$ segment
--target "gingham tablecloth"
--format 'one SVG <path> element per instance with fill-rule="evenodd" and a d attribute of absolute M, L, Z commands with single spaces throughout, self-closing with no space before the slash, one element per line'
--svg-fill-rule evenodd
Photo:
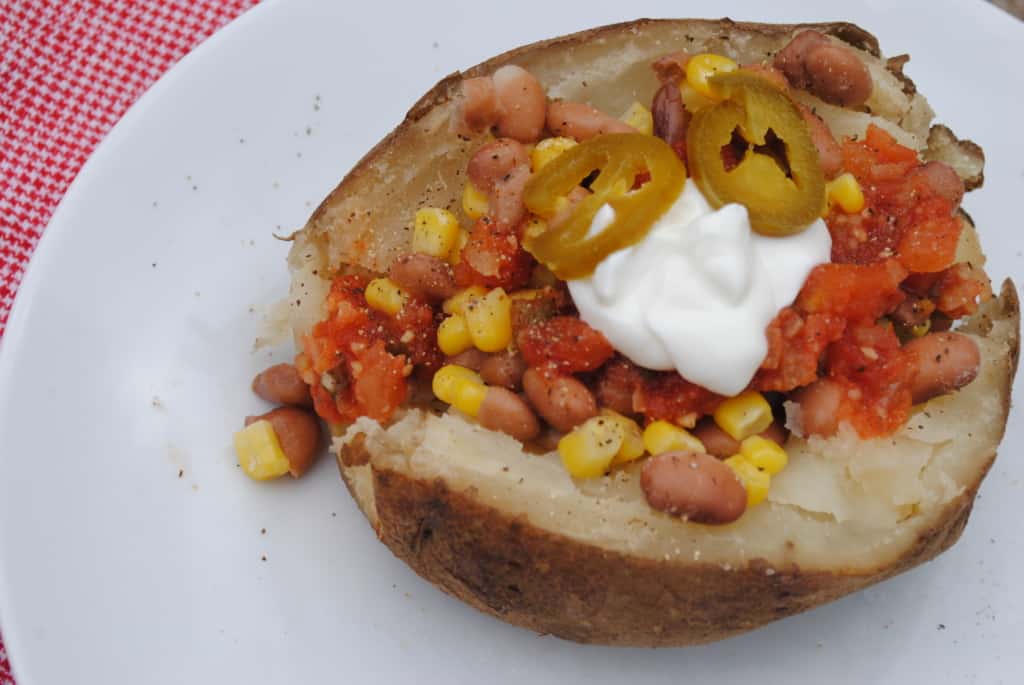
<path fill-rule="evenodd" d="M 0 0 L 0 333 L 1 337 L 24 269 L 55 207 L 91 152 L 132 103 L 172 65 L 204 39 L 257 1 L 253 0 Z M 14 685 L 10 664 L 0 638 L 0 685 Z"/>

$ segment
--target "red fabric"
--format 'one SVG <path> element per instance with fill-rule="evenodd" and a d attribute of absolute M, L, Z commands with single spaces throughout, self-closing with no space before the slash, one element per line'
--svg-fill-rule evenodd
<path fill-rule="evenodd" d="M 58 202 L 90 153 L 122 114 L 159 76 L 200 42 L 256 2 L 250 0 L 5 0 L 0 3 L 0 226 L 0 333 L 2 337 L 13 298 L 28 260 Z M 0 641 L 0 685 L 13 685 L 5 649 Z"/>

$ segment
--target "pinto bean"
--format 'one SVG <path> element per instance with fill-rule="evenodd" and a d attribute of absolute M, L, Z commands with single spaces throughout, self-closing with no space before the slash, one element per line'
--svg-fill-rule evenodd
<path fill-rule="evenodd" d="M 453 132 L 467 137 L 485 130 L 494 125 L 502 114 L 502 110 L 492 77 L 476 77 L 462 80 L 459 100 L 451 121 L 451 128 Z"/>
<path fill-rule="evenodd" d="M 438 257 L 421 253 L 416 253 L 398 258 L 390 265 L 389 274 L 390 279 L 403 288 L 431 299 L 447 299 L 458 292 L 452 267 Z"/>
<path fill-rule="evenodd" d="M 775 56 L 774 66 L 783 72 L 791 85 L 796 88 L 806 90 L 829 103 L 845 107 L 859 107 L 871 96 L 873 85 L 870 73 L 857 55 L 850 49 L 831 42 L 821 33 L 812 30 L 800 33 Z"/>
<path fill-rule="evenodd" d="M 685 451 L 664 452 L 645 461 L 641 474 L 641 487 L 648 502 L 655 509 L 699 523 L 722 524 L 734 521 L 742 515 L 746 508 L 747 496 L 744 487 L 729 467 L 714 457 L 704 453 Z"/>
<path fill-rule="evenodd" d="M 596 401 L 593 395 L 585 385 L 574 377 L 554 374 L 530 367 L 524 374 L 522 381 L 524 390 L 533 408 L 550 424 L 559 431 L 567 432 L 598 413 Z"/>
<path fill-rule="evenodd" d="M 607 133 L 635 133 L 637 129 L 589 105 L 578 103 L 556 101 L 548 104 L 547 115 L 547 123 L 548 127 L 554 135 L 571 137 L 579 141 L 584 141 L 597 135 Z"/>
<path fill-rule="evenodd" d="M 717 425 L 712 418 L 708 417 L 699 422 L 692 432 L 703 444 L 706 452 L 716 457 L 724 459 L 737 454 L 740 450 L 740 441 L 736 440 Z M 788 437 L 788 433 L 781 421 L 774 421 L 768 428 L 757 435 L 773 441 L 781 446 L 785 444 Z"/>
<path fill-rule="evenodd" d="M 311 412 L 293 407 L 280 407 L 262 415 L 245 417 L 245 426 L 259 420 L 269 421 L 289 462 L 289 473 L 296 478 L 302 476 L 317 458 L 321 432 L 319 421 Z"/>
<path fill-rule="evenodd" d="M 480 147 L 474 154 L 468 163 L 467 174 L 474 186 L 484 192 L 490 192 L 496 183 L 505 177 L 515 168 L 524 165 L 529 165 L 530 158 L 524 146 L 517 141 L 507 138 L 500 138 Z"/>
<path fill-rule="evenodd" d="M 538 140 L 544 127 L 547 103 L 545 91 L 537 79 L 529 71 L 514 65 L 506 65 L 495 71 L 492 78 L 495 91 L 503 111 L 497 122 L 496 132 L 499 136 L 511 138 L 523 143 L 532 143 Z"/>
<path fill-rule="evenodd" d="M 818 152 L 821 166 L 826 179 L 831 179 L 838 175 L 842 168 L 843 160 L 841 148 L 823 120 L 803 104 L 797 104 L 798 108 L 808 126 L 812 141 Z"/>
<path fill-rule="evenodd" d="M 662 85 L 656 93 L 652 102 L 652 113 L 654 125 L 654 134 L 670 145 L 685 142 L 690 116 L 684 107 L 678 86 L 675 82 L 667 82 Z"/>
<path fill-rule="evenodd" d="M 478 372 L 488 357 L 488 354 L 474 347 L 447 358 L 447 363 L 458 365 Z"/>
<path fill-rule="evenodd" d="M 939 195 L 949 200 L 955 208 L 959 206 L 965 191 L 964 183 L 952 167 L 942 162 L 931 161 L 912 172 L 924 179 L 929 186 Z"/>
<path fill-rule="evenodd" d="M 266 401 L 277 404 L 312 407 L 312 399 L 309 386 L 304 382 L 295 366 L 291 364 L 282 363 L 270 367 L 258 374 L 252 381 L 252 389 L 255 394 Z"/>
<path fill-rule="evenodd" d="M 872 93 L 873 85 L 870 73 L 860 59 L 849 49 L 836 45 L 826 45 L 813 49 L 806 57 L 806 69 L 809 79 L 809 91 L 827 102 L 845 107 L 857 107 L 864 104 Z"/>
<path fill-rule="evenodd" d="M 944 332 L 928 334 L 905 344 L 904 350 L 915 355 L 918 369 L 911 386 L 912 399 L 915 404 L 924 402 L 934 397 L 954 391 L 966 385 L 975 379 L 978 373 L 980 364 L 980 352 L 976 343 L 972 338 L 958 333 Z"/>
<path fill-rule="evenodd" d="M 842 397 L 842 387 L 830 379 L 822 378 L 795 392 L 791 398 L 801 406 L 801 421 L 804 435 L 817 435 L 828 437 L 836 432 L 838 425 L 838 411 Z"/>
<path fill-rule="evenodd" d="M 489 196 L 489 215 L 498 227 L 507 228 L 513 228 L 522 220 L 526 213 L 526 209 L 523 200 L 524 189 L 531 176 L 530 168 L 527 164 L 516 167 L 503 177 L 494 183 Z"/>
<path fill-rule="evenodd" d="M 498 386 L 514 390 L 520 387 L 523 375 L 527 369 L 527 365 L 521 354 L 514 352 L 499 352 L 488 356 L 480 365 L 479 372 L 485 383 L 491 386 Z"/>
<path fill-rule="evenodd" d="M 486 428 L 500 431 L 524 442 L 536 438 L 540 431 L 540 425 L 536 416 L 525 401 L 512 391 L 502 387 L 489 387 L 479 410 L 477 417 L 480 424 Z"/>

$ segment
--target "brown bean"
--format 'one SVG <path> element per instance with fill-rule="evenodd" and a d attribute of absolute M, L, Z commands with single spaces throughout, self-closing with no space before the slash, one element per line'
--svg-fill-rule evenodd
<path fill-rule="evenodd" d="M 514 352 L 499 352 L 488 356 L 480 366 L 479 371 L 481 378 L 487 385 L 498 386 L 514 390 L 520 387 L 523 375 L 527 367 L 526 363 L 521 354 Z"/>
<path fill-rule="evenodd" d="M 646 460 L 641 473 L 641 486 L 648 503 L 655 509 L 699 523 L 722 524 L 734 521 L 742 515 L 746 508 L 747 496 L 743 485 L 729 467 L 709 454 L 686 451 L 665 452 Z"/>
<path fill-rule="evenodd" d="M 431 299 L 447 299 L 458 292 L 452 267 L 446 262 L 437 257 L 421 253 L 416 253 L 399 257 L 390 265 L 389 274 L 390 279 L 406 290 L 423 295 Z"/>
<path fill-rule="evenodd" d="M 320 424 L 315 415 L 308 411 L 291 407 L 280 407 L 262 415 L 245 417 L 245 426 L 259 420 L 269 421 L 289 462 L 289 473 L 296 478 L 302 476 L 312 465 L 319 453 L 320 436 L 321 432 Z"/>
<path fill-rule="evenodd" d="M 484 362 L 488 358 L 488 354 L 474 347 L 447 358 L 447 363 L 464 367 L 476 371 L 480 370 Z"/>
<path fill-rule="evenodd" d="M 821 166 L 826 179 L 831 179 L 838 175 L 842 168 L 843 160 L 841 148 L 823 120 L 803 104 L 798 104 L 798 108 L 808 126 L 812 141 L 817 150 Z"/>
<path fill-rule="evenodd" d="M 872 93 L 873 83 L 870 73 L 865 65 L 850 49 L 836 45 L 824 45 L 812 49 L 808 54 L 806 60 L 806 68 L 809 79 L 809 91 L 826 102 L 845 107 L 857 107 L 864 104 Z"/>
<path fill-rule="evenodd" d="M 494 83 L 490 77 L 476 77 L 462 80 L 458 103 L 452 117 L 451 128 L 453 132 L 468 137 L 491 127 L 497 122 L 502 113 Z"/>
<path fill-rule="evenodd" d="M 498 227 L 511 229 L 518 225 L 527 212 L 523 200 L 524 189 L 531 176 L 530 167 L 526 165 L 521 165 L 516 167 L 503 177 L 493 184 L 489 197 L 489 215 Z"/>
<path fill-rule="evenodd" d="M 514 65 L 506 65 L 495 71 L 492 77 L 495 91 L 503 112 L 497 120 L 496 132 L 499 136 L 511 138 L 523 143 L 532 143 L 538 140 L 544 127 L 547 102 L 545 91 L 537 79 L 529 71 Z"/>
<path fill-rule="evenodd" d="M 773 66 L 781 71 L 792 86 L 799 88 L 806 88 L 808 79 L 806 71 L 806 56 L 813 49 L 827 44 L 828 40 L 822 33 L 809 29 L 798 34 L 785 46 L 777 53 L 773 61 Z"/>
<path fill-rule="evenodd" d="M 842 396 L 842 388 L 836 383 L 826 378 L 822 378 L 800 389 L 791 398 L 801 406 L 801 422 L 804 435 L 819 435 L 827 438 L 836 432 L 838 425 L 838 412 Z"/>
<path fill-rule="evenodd" d="M 670 145 L 685 142 L 690 116 L 683 105 L 678 85 L 674 82 L 667 82 L 659 88 L 653 99 L 652 110 L 654 134 Z"/>
<path fill-rule="evenodd" d="M 295 366 L 291 364 L 282 363 L 267 368 L 253 379 L 251 387 L 255 394 L 266 401 L 278 404 L 309 407 L 313 405 L 309 386 L 304 382 Z"/>
<path fill-rule="evenodd" d="M 471 158 L 468 164 L 467 173 L 469 179 L 475 187 L 484 192 L 490 192 L 496 182 L 503 178 L 518 166 L 529 165 L 530 158 L 524 146 L 517 141 L 507 138 L 500 138 L 480 147 Z"/>
<path fill-rule="evenodd" d="M 547 126 L 557 136 L 564 136 L 571 137 L 579 141 L 584 141 L 597 135 L 607 133 L 635 133 L 637 129 L 589 105 L 578 103 L 556 101 L 548 104 L 547 117 Z"/>
<path fill-rule="evenodd" d="M 540 427 L 538 419 L 526 402 L 513 392 L 503 387 L 489 387 L 479 410 L 477 417 L 480 424 L 487 428 L 505 433 L 523 442 L 531 440 L 539 435 Z"/>
<path fill-rule="evenodd" d="M 904 347 L 905 351 L 915 355 L 917 363 L 917 372 L 911 386 L 912 399 L 915 404 L 924 402 L 934 397 L 954 391 L 968 384 L 976 378 L 980 365 L 980 352 L 974 339 L 962 334 L 945 332 L 943 333 L 931 333 L 907 343 Z"/>
<path fill-rule="evenodd" d="M 783 72 L 793 87 L 806 90 L 827 102 L 846 107 L 856 107 L 862 105 L 871 95 L 873 84 L 870 73 L 860 59 L 851 49 L 831 42 L 821 33 L 813 30 L 800 33 L 775 56 L 774 66 Z"/>
<path fill-rule="evenodd" d="M 550 424 L 559 431 L 567 432 L 598 413 L 596 399 L 586 386 L 574 377 L 558 375 L 531 368 L 524 373 L 522 381 L 524 390 L 534 409 Z"/>
<path fill-rule="evenodd" d="M 706 452 L 716 457 L 724 459 L 737 454 L 740 450 L 740 443 L 718 426 L 711 417 L 706 417 L 697 424 L 691 433 L 703 443 Z M 784 445 L 788 437 L 788 432 L 780 421 L 774 421 L 768 428 L 757 435 L 773 441 L 780 445 Z"/>
<path fill-rule="evenodd" d="M 954 169 L 947 164 L 936 161 L 931 161 L 912 172 L 924 179 L 934 192 L 950 201 L 955 208 L 959 206 L 965 191 L 964 183 Z"/>

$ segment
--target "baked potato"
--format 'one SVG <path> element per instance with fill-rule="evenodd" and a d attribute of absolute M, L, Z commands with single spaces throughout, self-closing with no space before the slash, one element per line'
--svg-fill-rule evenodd
<path fill-rule="evenodd" d="M 529 451 L 516 439 L 425 404 L 406 408 L 385 424 L 365 417 L 331 426 L 341 476 L 381 541 L 423 578 L 478 609 L 525 628 L 584 643 L 644 646 L 689 645 L 723 639 L 835 599 L 923 563 L 952 545 L 964 530 L 977 489 L 992 463 L 1006 423 L 1018 348 L 1018 301 L 1009 280 L 957 329 L 977 342 L 981 360 L 976 379 L 958 391 L 914 406 L 908 422 L 888 437 L 865 439 L 844 428 L 831 437 L 790 435 L 785 445 L 790 464 L 774 478 L 767 500 L 727 525 L 704 525 L 653 509 L 644 497 L 638 463 L 589 480 L 571 479 L 554 452 Z M 363 158 L 293 237 L 289 263 L 292 273 L 290 321 L 300 346 L 324 315 L 332 278 L 341 273 L 380 274 L 409 250 L 409 228 L 420 206 L 458 207 L 468 160 L 488 135 L 456 136 L 449 129 L 463 78 L 488 75 L 504 65 L 517 64 L 538 77 L 549 97 L 589 103 L 606 112 L 621 112 L 636 100 L 649 102 L 659 85 L 650 63 L 671 50 L 725 55 L 742 64 L 769 61 L 800 32 L 811 28 L 854 51 L 870 73 L 874 88 L 863 106 L 853 109 L 828 103 L 798 88 L 793 96 L 819 114 L 836 136 L 862 136 L 869 123 L 883 129 L 904 145 L 952 166 L 969 191 L 983 182 L 981 149 L 941 126 L 931 126 L 933 111 L 902 70 L 906 57 L 882 58 L 876 38 L 853 24 L 773 25 L 701 20 L 640 20 L 581 32 L 515 49 L 439 82 L 412 107 L 403 122 Z M 985 261 L 969 217 L 960 215 L 964 225 L 956 258 L 980 269 Z"/>

